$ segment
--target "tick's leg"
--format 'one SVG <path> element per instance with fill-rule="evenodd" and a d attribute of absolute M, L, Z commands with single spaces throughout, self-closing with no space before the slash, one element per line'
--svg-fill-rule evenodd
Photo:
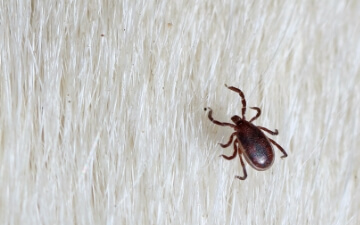
<path fill-rule="evenodd" d="M 235 158 L 237 154 L 237 144 L 236 146 L 237 140 L 235 140 L 233 146 L 234 146 L 234 150 L 233 155 L 229 156 L 223 155 L 219 155 L 221 156 L 227 160 L 231 160 Z"/>
<path fill-rule="evenodd" d="M 245 180 L 247 176 L 247 174 L 244 162 L 243 161 L 242 156 L 243 155 L 239 154 L 240 161 L 243 169 L 243 174 L 245 174 L 241 177 L 239 176 L 235 176 L 235 178 L 237 178 L 241 180 Z"/>
<path fill-rule="evenodd" d="M 261 111 L 260 108 L 256 107 L 249 107 L 252 109 L 256 110 L 257 112 L 256 116 L 254 117 L 249 121 L 250 123 L 255 120 L 261 115 Z"/>
<path fill-rule="evenodd" d="M 238 93 L 240 96 L 242 100 L 242 119 L 246 120 L 245 119 L 246 105 L 246 103 L 245 97 L 243 93 L 240 89 L 239 89 L 235 87 L 231 86 L 230 87 L 225 84 L 226 87 L 231 90 Z"/>
<path fill-rule="evenodd" d="M 269 138 L 270 142 L 274 144 L 283 154 L 284 155 L 280 157 L 283 158 L 284 158 L 288 156 L 285 150 L 277 143 L 273 140 Z"/>
<path fill-rule="evenodd" d="M 216 120 L 213 119 L 212 114 L 212 109 L 210 107 L 206 107 L 208 108 L 205 108 L 205 110 L 207 109 L 209 110 L 208 117 L 210 120 L 211 121 L 215 124 L 222 126 L 229 126 L 233 128 L 235 127 L 235 125 L 228 123 L 224 122 L 220 122 Z"/>
<path fill-rule="evenodd" d="M 236 134 L 236 132 L 235 132 L 232 134 L 231 135 L 228 142 L 225 144 L 219 143 L 222 148 L 226 148 L 231 145 L 231 144 L 233 140 L 233 138 Z"/>
<path fill-rule="evenodd" d="M 278 135 L 278 131 L 276 128 L 275 131 L 272 131 L 264 127 L 258 126 L 257 125 L 258 128 L 267 132 L 272 135 Z"/>

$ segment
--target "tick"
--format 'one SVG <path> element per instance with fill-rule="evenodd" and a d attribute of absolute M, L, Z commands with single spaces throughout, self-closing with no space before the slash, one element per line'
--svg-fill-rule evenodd
<path fill-rule="evenodd" d="M 222 148 L 227 148 L 233 143 L 234 152 L 231 156 L 219 155 L 228 160 L 233 160 L 238 154 L 243 170 L 243 176 L 234 176 L 241 180 L 245 180 L 247 176 L 245 165 L 242 158 L 242 155 L 250 166 L 259 171 L 263 171 L 270 168 L 274 161 L 274 152 L 272 144 L 276 146 L 283 154 L 281 158 L 287 157 L 286 151 L 276 142 L 265 135 L 263 131 L 264 131 L 272 135 L 278 135 L 278 130 L 272 131 L 264 127 L 254 125 L 252 122 L 256 120 L 261 114 L 260 108 L 256 107 L 249 107 L 252 109 L 256 110 L 257 114 L 253 118 L 248 121 L 245 117 L 246 107 L 246 101 L 243 92 L 238 88 L 231 86 L 230 87 L 225 84 L 227 88 L 239 94 L 242 102 L 242 117 L 235 115 L 230 118 L 234 123 L 219 122 L 212 117 L 212 109 L 209 107 L 204 109 L 209 109 L 208 117 L 211 122 L 220 126 L 227 126 L 232 128 L 236 131 L 231 134 L 231 136 L 226 144 L 219 143 Z"/>

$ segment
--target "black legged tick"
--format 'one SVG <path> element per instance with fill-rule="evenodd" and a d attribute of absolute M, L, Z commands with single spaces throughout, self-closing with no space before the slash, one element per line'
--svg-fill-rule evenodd
<path fill-rule="evenodd" d="M 260 108 L 256 107 L 249 107 L 252 109 L 256 110 L 257 114 L 249 121 L 245 120 L 246 104 L 245 96 L 241 90 L 232 86 L 229 87 L 225 84 L 227 88 L 239 94 L 242 102 L 242 117 L 235 115 L 230 118 L 234 124 L 224 122 L 220 122 L 212 118 L 212 109 L 208 107 L 209 111 L 208 116 L 211 122 L 220 126 L 226 126 L 231 127 L 236 131 L 230 135 L 228 143 L 219 145 L 223 148 L 227 148 L 233 143 L 234 152 L 231 156 L 221 155 L 223 157 L 227 160 L 231 160 L 235 158 L 238 153 L 243 170 L 243 176 L 237 176 L 235 177 L 241 180 L 245 180 L 247 176 L 245 165 L 242 158 L 242 154 L 250 166 L 259 171 L 262 171 L 270 168 L 274 161 L 274 151 L 271 143 L 277 147 L 283 154 L 282 158 L 288 157 L 286 151 L 276 142 L 265 135 L 263 131 L 264 131 L 272 135 L 278 135 L 278 130 L 272 131 L 264 127 L 259 126 L 255 126 L 252 122 L 260 116 L 261 112 Z M 235 137 L 235 141 L 233 142 L 234 137 Z"/>

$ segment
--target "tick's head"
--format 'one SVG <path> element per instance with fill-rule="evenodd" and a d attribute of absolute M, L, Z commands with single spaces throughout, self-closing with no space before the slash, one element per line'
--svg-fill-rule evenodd
<path fill-rule="evenodd" d="M 237 126 L 240 122 L 241 123 L 242 120 L 239 116 L 235 115 L 231 117 L 231 119 Z"/>

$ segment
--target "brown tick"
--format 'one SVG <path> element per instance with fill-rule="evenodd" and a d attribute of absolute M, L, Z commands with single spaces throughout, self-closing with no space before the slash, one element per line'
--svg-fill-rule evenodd
<path fill-rule="evenodd" d="M 276 142 L 265 135 L 263 131 L 264 131 L 272 135 L 278 135 L 278 130 L 272 131 L 264 127 L 259 126 L 255 126 L 252 122 L 260 116 L 261 112 L 260 108 L 256 107 L 249 107 L 252 109 L 256 110 L 257 114 L 249 121 L 245 120 L 246 104 L 245 96 L 241 90 L 232 86 L 228 87 L 225 83 L 226 87 L 240 95 L 242 102 L 242 118 L 236 115 L 232 116 L 231 119 L 234 124 L 214 120 L 212 116 L 212 109 L 208 107 L 204 109 L 209 109 L 208 118 L 215 124 L 222 126 L 228 126 L 233 128 L 236 131 L 230 135 L 229 141 L 225 144 L 220 143 L 221 148 L 227 148 L 233 143 L 234 152 L 231 156 L 221 155 L 223 157 L 227 160 L 231 160 L 235 158 L 238 153 L 243 170 L 243 176 L 237 176 L 235 177 L 241 180 L 245 180 L 247 176 L 245 165 L 242 158 L 242 154 L 250 166 L 259 171 L 262 171 L 270 168 L 274 161 L 274 151 L 271 143 L 277 147 L 283 154 L 282 158 L 287 157 L 287 154 L 283 148 Z M 235 141 L 233 142 L 234 137 L 235 137 Z"/>

